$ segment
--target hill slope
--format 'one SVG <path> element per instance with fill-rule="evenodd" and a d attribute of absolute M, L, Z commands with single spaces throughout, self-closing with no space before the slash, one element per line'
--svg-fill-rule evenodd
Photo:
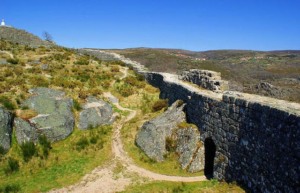
<path fill-rule="evenodd" d="M 164 49 L 136 48 L 137 49 L 109 50 L 121 54 L 144 65 L 151 70 L 155 71 L 176 73 L 180 73 L 184 70 L 191 69 L 204 69 L 222 72 L 222 78 L 228 80 L 230 84 L 230 90 L 233 90 L 262 95 L 291 101 L 300 102 L 300 51 L 272 51 L 268 52 L 240 50 L 225 50 L 198 52 L 184 50 Z"/>
<path fill-rule="evenodd" d="M 22 30 L 10 27 L 5 27 L 1 26 L 0 29 L 0 39 L 5 39 L 5 40 L 24 45 L 27 45 L 33 47 L 45 46 L 49 46 L 54 45 L 48 42 L 44 41 L 38 37 L 32 34 L 27 32 L 24 30 Z"/>

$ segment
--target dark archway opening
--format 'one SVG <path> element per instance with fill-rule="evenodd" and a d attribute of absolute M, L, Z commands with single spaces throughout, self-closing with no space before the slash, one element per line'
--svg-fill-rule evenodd
<path fill-rule="evenodd" d="M 205 176 L 209 179 L 213 178 L 214 166 L 214 160 L 216 152 L 216 146 L 214 142 L 211 138 L 207 138 L 204 143 L 205 149 L 205 163 L 204 172 Z"/>

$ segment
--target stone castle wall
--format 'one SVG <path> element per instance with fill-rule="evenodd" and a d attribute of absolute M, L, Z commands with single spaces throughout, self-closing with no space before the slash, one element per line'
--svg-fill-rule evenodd
<path fill-rule="evenodd" d="M 296 103 L 290 103 L 285 101 L 264 97 L 242 93 L 234 92 L 216 93 L 211 91 L 198 89 L 189 84 L 178 80 L 177 76 L 164 73 L 160 73 L 148 72 L 146 76 L 147 81 L 154 86 L 159 88 L 161 92 L 159 97 L 169 99 L 170 104 L 179 99 L 186 103 L 186 112 L 188 121 L 197 125 L 200 130 L 201 139 L 204 143 L 206 139 L 211 138 L 214 142 L 216 146 L 216 155 L 214 161 L 214 177 L 221 180 L 235 181 L 247 187 L 254 192 L 300 192 L 300 188 L 299 184 L 300 178 L 300 105 Z"/>
<path fill-rule="evenodd" d="M 177 100 L 183 100 L 186 104 L 186 113 L 188 121 L 198 126 L 200 133 L 200 139 L 205 143 L 206 139 L 212 139 L 216 147 L 216 155 L 214 161 L 214 177 L 221 180 L 236 181 L 254 192 L 300 192 L 300 104 L 288 102 L 271 98 L 236 92 L 214 92 L 209 90 L 201 89 L 183 81 L 179 80 L 177 75 L 162 73 L 150 72 L 142 65 L 113 52 L 115 58 L 121 60 L 133 68 L 137 72 L 144 75 L 147 81 L 152 85 L 160 89 L 160 97 L 169 99 L 170 105 Z"/>
<path fill-rule="evenodd" d="M 222 92 L 220 91 L 228 90 L 229 86 L 228 85 L 228 81 L 225 81 L 221 79 L 221 73 L 207 70 L 191 69 L 192 70 L 184 71 L 183 71 L 179 77 L 179 79 L 193 83 L 203 88 L 217 92 Z"/>

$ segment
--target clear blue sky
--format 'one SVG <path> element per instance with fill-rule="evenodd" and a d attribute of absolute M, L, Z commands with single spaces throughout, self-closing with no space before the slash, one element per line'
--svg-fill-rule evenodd
<path fill-rule="evenodd" d="M 287 49 L 300 50 L 300 0 L 0 0 L 0 18 L 4 18 L 7 24 L 19 28 L 24 29 L 39 36 L 45 31 L 49 32 L 58 44 L 76 48 L 84 47 L 105 48 L 130 48 L 134 47 L 179 48 L 198 51 L 220 49 L 280 50 Z"/>

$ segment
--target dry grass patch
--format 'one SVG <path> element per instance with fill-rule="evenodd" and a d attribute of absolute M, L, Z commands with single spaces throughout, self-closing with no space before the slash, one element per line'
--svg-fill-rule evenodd
<path fill-rule="evenodd" d="M 29 109 L 23 110 L 20 109 L 16 110 L 16 116 L 21 118 L 25 120 L 28 120 L 38 115 L 39 114 L 35 111 L 31 109 Z"/>

